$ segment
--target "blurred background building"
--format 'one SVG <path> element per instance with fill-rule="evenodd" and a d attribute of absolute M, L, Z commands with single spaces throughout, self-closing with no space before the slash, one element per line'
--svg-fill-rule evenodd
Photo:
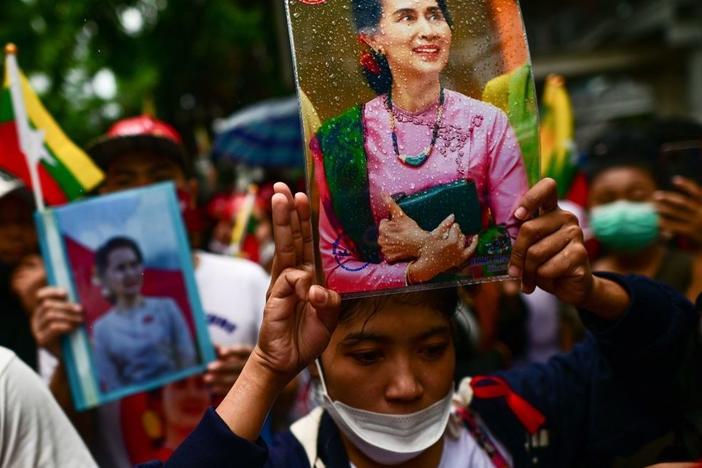
<path fill-rule="evenodd" d="M 654 113 L 660 116 L 688 116 L 702 122 L 702 3 L 698 0 L 570 0 L 559 2 L 548 0 L 530 0 L 521 2 L 537 81 L 541 82 L 548 73 L 565 75 L 573 101 L 578 146 L 585 147 L 594 134 L 600 131 L 606 121 L 643 118 Z"/>

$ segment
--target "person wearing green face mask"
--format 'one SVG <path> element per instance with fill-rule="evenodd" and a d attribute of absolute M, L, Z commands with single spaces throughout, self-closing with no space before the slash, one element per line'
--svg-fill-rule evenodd
<path fill-rule="evenodd" d="M 668 284 L 693 300 L 702 290 L 702 260 L 668 246 L 661 239 L 660 223 L 661 219 L 654 203 L 654 195 L 659 188 L 658 173 L 656 166 L 657 146 L 647 135 L 635 129 L 622 127 L 608 131 L 595 140 L 591 146 L 587 168 L 590 185 L 588 204 L 592 232 L 603 248 L 605 254 L 594 263 L 595 269 L 623 273 L 641 274 Z"/>
<path fill-rule="evenodd" d="M 616 252 L 629 253 L 635 254 L 655 243 L 659 237 L 659 216 L 652 204 L 648 202 L 640 202 L 625 200 L 616 201 L 594 207 L 591 211 L 591 227 L 598 240 L 607 248 Z"/>
<path fill-rule="evenodd" d="M 663 172 L 657 166 L 658 146 L 647 134 L 633 128 L 619 127 L 606 132 L 591 145 L 587 170 L 589 182 L 588 206 L 592 233 L 603 248 L 603 255 L 593 263 L 593 270 L 642 275 L 667 284 L 693 300 L 702 292 L 702 258 L 674 249 L 662 233 L 665 222 L 653 203 L 664 181 L 660 179 Z M 658 444 L 670 447 L 684 447 L 690 441 L 697 448 L 702 437 L 702 421 L 699 410 L 702 404 L 699 391 L 702 373 L 699 357 L 702 352 L 702 336 L 698 335 L 687 343 L 690 353 L 680 360 L 682 372 L 673 383 L 679 390 L 680 408 L 687 408 L 674 424 L 675 429 L 644 447 L 628 459 L 629 466 L 646 466 L 641 455 Z"/>

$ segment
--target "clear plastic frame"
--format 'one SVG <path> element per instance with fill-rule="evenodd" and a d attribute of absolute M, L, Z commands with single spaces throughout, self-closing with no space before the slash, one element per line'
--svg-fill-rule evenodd
<path fill-rule="evenodd" d="M 305 138 L 308 187 L 312 202 L 319 282 L 349 297 L 505 279 L 512 246 L 519 224 L 513 213 L 520 198 L 539 177 L 538 146 L 538 115 L 528 47 L 518 2 L 510 0 L 286 0 Z"/>
<path fill-rule="evenodd" d="M 83 307 L 84 325 L 63 339 L 63 352 L 72 395 L 77 409 L 82 410 L 161 386 L 203 372 L 208 362 L 215 360 L 194 278 L 190 251 L 172 183 L 162 183 L 143 188 L 119 192 L 37 212 L 36 217 L 49 283 L 67 289 L 70 299 Z"/>

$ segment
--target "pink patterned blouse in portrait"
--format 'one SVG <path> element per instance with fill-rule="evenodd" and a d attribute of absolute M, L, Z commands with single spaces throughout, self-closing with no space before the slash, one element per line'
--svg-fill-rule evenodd
<path fill-rule="evenodd" d="M 378 96 L 363 107 L 364 144 L 367 162 L 371 209 L 376 225 L 389 216 L 384 196 L 403 192 L 412 194 L 440 184 L 453 182 L 462 178 L 474 180 L 479 195 L 481 207 L 489 208 L 496 224 L 504 224 L 513 240 L 516 236 L 518 223 L 513 214 L 520 196 L 528 190 L 527 176 L 519 145 L 506 115 L 496 107 L 449 90 L 445 90 L 444 110 L 434 149 L 427 161 L 418 168 L 403 164 L 395 155 L 392 142 L 390 122 L 385 95 Z M 405 286 L 406 262 L 390 264 L 385 261 L 376 264 L 363 261 L 353 255 L 353 246 L 339 245 L 344 236 L 342 227 L 335 222 L 336 217 L 331 213 L 330 192 L 325 176 L 322 153 L 316 138 L 311 141 L 315 178 L 320 198 L 319 231 L 321 258 L 327 286 L 340 292 L 372 291 Z M 402 153 L 417 154 L 431 141 L 438 102 L 432 106 L 418 113 L 409 113 L 394 106 L 397 139 Z M 341 260 L 333 252 L 343 248 L 351 254 Z"/>

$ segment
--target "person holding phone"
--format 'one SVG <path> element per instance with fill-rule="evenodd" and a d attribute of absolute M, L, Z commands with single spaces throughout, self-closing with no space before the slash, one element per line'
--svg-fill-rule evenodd
<path fill-rule="evenodd" d="M 666 233 L 682 237 L 684 247 L 695 252 L 702 253 L 702 126 L 690 120 L 676 119 L 657 121 L 653 130 L 657 136 L 659 147 L 659 157 L 666 175 L 669 179 L 665 190 L 660 190 L 654 194 L 655 207 L 661 216 L 661 230 Z"/>
<path fill-rule="evenodd" d="M 702 259 L 667 244 L 662 236 L 666 220 L 659 212 L 658 203 L 654 201 L 664 181 L 657 163 L 657 148 L 654 140 L 642 130 L 624 126 L 611 128 L 597 138 L 591 146 L 587 166 L 589 181 L 588 205 L 592 232 L 604 249 L 604 254 L 593 264 L 598 270 L 645 275 L 665 283 L 694 300 L 702 290 Z"/>

